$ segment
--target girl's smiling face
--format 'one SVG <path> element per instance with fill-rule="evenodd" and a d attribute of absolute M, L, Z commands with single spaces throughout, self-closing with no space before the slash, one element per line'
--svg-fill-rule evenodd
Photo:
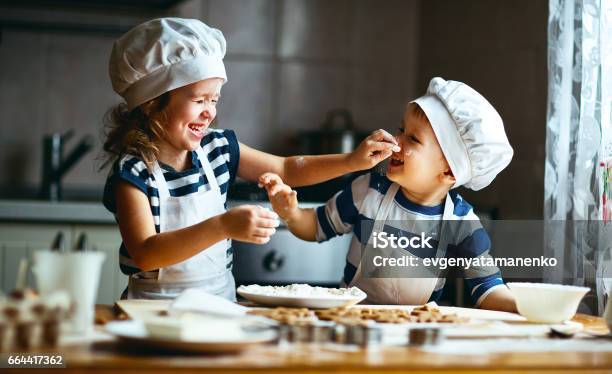
<path fill-rule="evenodd" d="M 216 105 L 220 98 L 220 93 L 223 82 L 222 78 L 211 78 L 181 87 L 171 91 L 168 105 L 166 109 L 167 119 L 165 130 L 165 135 L 160 148 L 165 157 L 161 158 L 165 158 L 169 161 L 179 156 L 186 156 L 188 151 L 195 150 L 206 133 L 208 128 L 216 116 Z"/>
<path fill-rule="evenodd" d="M 439 189 L 441 185 L 451 183 L 452 174 L 432 128 L 424 114 L 416 104 L 410 104 L 404 114 L 400 128 L 396 137 L 401 148 L 401 152 L 394 152 L 390 159 L 387 170 L 387 176 L 390 180 L 399 184 L 405 189 L 418 194 L 426 194 Z"/>

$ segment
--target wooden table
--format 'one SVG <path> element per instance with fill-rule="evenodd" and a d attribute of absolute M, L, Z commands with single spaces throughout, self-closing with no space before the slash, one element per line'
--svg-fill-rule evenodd
<path fill-rule="evenodd" d="M 98 373 L 110 371 L 136 373 L 205 372 L 252 373 L 290 372 L 295 373 L 386 373 L 399 372 L 422 373 L 477 373 L 494 371 L 498 373 L 520 372 L 525 373 L 557 373 L 561 371 L 575 373 L 597 373 L 612 372 L 612 352 L 589 352 L 505 353 L 474 355 L 448 355 L 429 353 L 415 348 L 395 347 L 382 347 L 377 349 L 348 351 L 326 350 L 307 344 L 295 344 L 283 348 L 276 345 L 267 345 L 250 348 L 238 354 L 226 355 L 185 355 L 146 351 L 135 347 L 129 347 L 112 340 L 76 346 L 64 347 L 54 351 L 64 355 L 67 366 L 65 370 L 75 373 Z M 586 330 L 598 333 L 608 332 L 602 318 L 578 314 L 573 320 L 583 323 Z M 17 373 L 42 372 L 36 369 L 18 369 Z M 108 308 L 98 312 L 108 314 Z M 482 345 L 494 342 L 482 340 Z"/>

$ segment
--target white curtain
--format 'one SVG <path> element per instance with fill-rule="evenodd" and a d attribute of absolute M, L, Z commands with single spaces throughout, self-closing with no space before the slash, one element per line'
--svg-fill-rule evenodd
<path fill-rule="evenodd" d="M 561 270 L 544 272 L 545 281 L 557 283 L 570 283 L 589 286 L 596 292 L 597 298 L 586 302 L 591 312 L 601 313 L 608 285 L 607 278 L 612 278 L 610 247 L 612 243 L 608 230 L 612 223 L 605 224 L 604 196 L 609 193 L 608 174 L 612 156 L 612 0 L 549 0 L 548 45 L 548 97 L 544 215 L 547 225 L 545 245 L 545 255 L 557 257 Z"/>

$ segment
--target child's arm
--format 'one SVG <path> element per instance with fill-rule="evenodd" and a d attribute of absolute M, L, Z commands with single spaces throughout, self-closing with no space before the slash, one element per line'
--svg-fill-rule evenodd
<path fill-rule="evenodd" d="M 515 299 L 513 295 L 507 287 L 497 287 L 490 292 L 481 303 L 480 306 L 482 309 L 486 309 L 504 311 L 516 313 L 517 311 Z"/>
<path fill-rule="evenodd" d="M 466 290 L 471 296 L 473 301 L 479 308 L 512 312 L 517 311 L 513 295 L 504 283 L 502 278 L 500 269 L 495 266 L 478 265 L 480 266 L 471 266 L 462 270 L 464 277 L 464 283 Z M 488 259 L 492 259 L 490 253 L 492 241 L 487 232 L 470 206 L 470 210 L 462 224 L 467 225 L 460 231 L 469 230 L 469 236 L 462 238 L 456 252 L 464 257 L 483 258 L 482 264 L 486 264 Z M 463 201 L 462 204 L 468 204 Z"/>
<path fill-rule="evenodd" d="M 288 185 L 284 184 L 282 180 L 278 175 L 271 173 L 266 173 L 260 177 L 260 184 L 265 187 L 274 210 L 287 224 L 291 232 L 296 236 L 303 240 L 310 241 L 316 241 L 317 225 L 316 213 L 314 209 L 303 209 L 298 207 L 297 193 L 291 189 Z"/>
<path fill-rule="evenodd" d="M 319 183 L 348 173 L 371 168 L 390 156 L 395 147 L 397 151 L 398 144 L 394 137 L 383 129 L 375 131 L 369 136 L 351 153 L 314 156 L 303 156 L 281 157 L 256 150 L 240 143 L 240 158 L 238 170 L 238 176 L 250 181 L 257 181 L 260 175 L 267 172 L 277 174 L 287 185 L 295 187 Z"/>
<path fill-rule="evenodd" d="M 263 244 L 269 241 L 269 237 L 275 233 L 275 229 L 278 225 L 278 216 L 274 213 L 261 207 L 244 205 L 227 211 L 223 214 L 215 216 L 197 224 L 180 229 L 156 234 L 153 218 L 147 197 L 137 188 L 126 182 L 119 182 L 115 191 L 117 206 L 117 218 L 122 238 L 132 259 L 141 270 L 148 271 L 157 269 L 181 262 L 191 257 L 214 244 L 228 238 L 259 244 Z"/>

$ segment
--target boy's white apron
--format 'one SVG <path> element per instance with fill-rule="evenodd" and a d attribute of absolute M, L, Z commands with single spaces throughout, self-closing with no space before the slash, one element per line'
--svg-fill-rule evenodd
<path fill-rule="evenodd" d="M 187 288 L 198 288 L 234 301 L 236 300 L 235 283 L 230 267 L 232 258 L 228 251 L 231 245 L 231 240 L 227 239 L 216 243 L 183 262 L 159 269 L 157 279 L 147 279 L 132 275 L 129 279 L 128 292 L 128 298 L 161 299 L 169 299 L 174 298 Z M 201 191 L 182 197 L 174 197 L 170 196 L 169 190 L 161 169 L 156 162 L 153 173 L 159 193 L 160 223 L 160 232 L 175 230 L 193 225 L 225 212 L 224 204 L 218 183 L 215 177 L 211 166 L 201 147 L 197 147 L 196 152 L 211 189 Z M 169 251 L 176 249 L 168 247 Z"/>
<path fill-rule="evenodd" d="M 366 303 L 373 304 L 418 305 L 427 303 L 438 281 L 438 277 L 426 278 L 383 278 L 367 277 L 363 275 L 362 263 L 365 258 L 362 252 L 357 270 L 349 285 L 350 287 L 355 286 L 367 293 Z M 376 216 L 373 227 L 372 232 L 382 232 L 389 212 L 392 206 L 394 198 L 400 187 L 397 183 L 393 183 L 386 192 Z M 447 193 L 440 231 L 438 248 L 436 256 L 441 258 L 445 255 L 448 242 L 449 226 L 446 222 L 453 219 L 454 204 Z M 374 251 L 372 233 L 367 242 L 367 247 L 363 251 Z"/>

